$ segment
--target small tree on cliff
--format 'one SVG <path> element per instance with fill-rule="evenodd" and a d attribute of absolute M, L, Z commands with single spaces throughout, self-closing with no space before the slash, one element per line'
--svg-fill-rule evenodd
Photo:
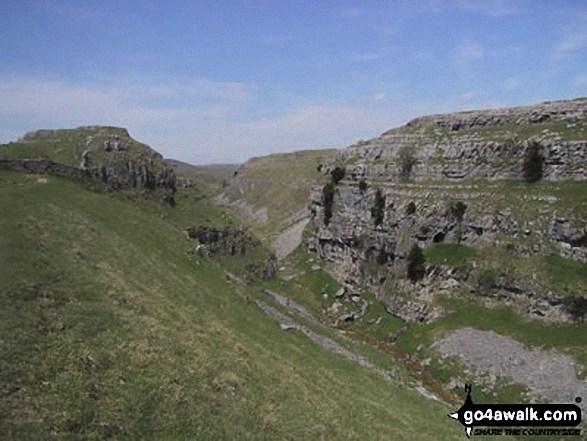
<path fill-rule="evenodd" d="M 404 146 L 399 150 L 400 173 L 400 179 L 405 180 L 409 179 L 412 171 L 413 166 L 417 163 L 413 147 L 409 146 Z"/>
<path fill-rule="evenodd" d="M 451 214 L 455 217 L 459 224 L 460 223 L 464 220 L 463 219 L 464 215 L 467 208 L 467 205 L 461 201 L 458 201 L 450 206 L 450 210 Z"/>
<path fill-rule="evenodd" d="M 537 141 L 532 141 L 525 152 L 523 166 L 523 176 L 526 181 L 531 183 L 542 179 L 543 175 L 543 169 L 544 159 L 540 152 L 540 146 Z"/>
<path fill-rule="evenodd" d="M 410 215 L 414 214 L 416 211 L 416 206 L 414 202 L 413 201 L 408 204 L 406 211 L 407 214 Z"/>
<path fill-rule="evenodd" d="M 577 323 L 583 323 L 587 315 L 587 299 L 583 297 L 571 297 L 564 300 L 563 304 L 566 310 L 572 317 Z"/>
<path fill-rule="evenodd" d="M 375 198 L 374 204 L 371 210 L 371 214 L 374 221 L 375 226 L 379 225 L 383 222 L 385 211 L 384 213 L 386 198 L 382 194 L 380 189 L 376 189 Z"/>
<path fill-rule="evenodd" d="M 322 200 L 324 209 L 324 223 L 327 227 L 329 225 L 332 215 L 333 202 L 334 198 L 334 185 L 331 183 L 327 183 L 323 188 Z"/>
<path fill-rule="evenodd" d="M 425 258 L 421 248 L 416 244 L 414 244 L 411 249 L 408 255 L 407 260 L 407 277 L 413 282 L 420 280 L 424 277 L 425 271 Z"/>
<path fill-rule="evenodd" d="M 332 182 L 335 186 L 336 185 L 344 178 L 346 173 L 346 168 L 336 167 L 335 169 L 331 171 L 331 174 Z"/>
<path fill-rule="evenodd" d="M 368 189 L 368 185 L 366 181 L 363 178 L 359 183 L 359 190 L 363 193 Z"/>

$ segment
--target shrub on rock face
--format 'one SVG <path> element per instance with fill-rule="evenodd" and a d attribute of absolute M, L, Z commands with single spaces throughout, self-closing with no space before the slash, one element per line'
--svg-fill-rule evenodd
<path fill-rule="evenodd" d="M 174 197 L 170 196 L 164 196 L 163 200 L 165 204 L 169 205 L 171 207 L 175 207 L 176 205 L 176 201 Z"/>
<path fill-rule="evenodd" d="M 374 204 L 371 210 L 371 214 L 373 219 L 376 226 L 380 225 L 384 221 L 385 198 L 382 194 L 380 189 L 376 189 L 375 198 Z"/>
<path fill-rule="evenodd" d="M 413 282 L 420 280 L 424 277 L 425 273 L 425 258 L 421 248 L 416 244 L 414 244 L 409 253 L 407 259 L 407 277 Z"/>
<path fill-rule="evenodd" d="M 450 207 L 451 214 L 456 218 L 459 223 L 462 222 L 465 212 L 468 206 L 461 201 L 458 201 Z"/>
<path fill-rule="evenodd" d="M 414 202 L 410 202 L 407 207 L 406 212 L 409 216 L 410 215 L 414 214 L 416 210 L 416 206 Z"/>
<path fill-rule="evenodd" d="M 399 153 L 400 171 L 400 179 L 405 180 L 409 179 L 412 171 L 413 166 L 416 164 L 417 160 L 416 160 L 413 147 L 405 146 L 400 149 Z"/>
<path fill-rule="evenodd" d="M 477 282 L 479 293 L 482 295 L 488 295 L 491 291 L 496 285 L 496 275 L 494 270 L 490 268 L 486 268 L 479 271 L 477 278 Z"/>
<path fill-rule="evenodd" d="M 332 215 L 333 202 L 334 198 L 334 186 L 332 183 L 328 183 L 323 187 L 322 201 L 324 209 L 324 223 L 327 227 L 329 225 Z"/>
<path fill-rule="evenodd" d="M 564 300 L 564 305 L 566 310 L 572 317 L 577 323 L 583 323 L 587 314 L 587 298 L 581 297 L 572 297 Z"/>
<path fill-rule="evenodd" d="M 388 259 L 388 255 L 385 250 L 380 250 L 377 256 L 376 261 L 378 265 L 383 265 L 387 263 Z"/>
<path fill-rule="evenodd" d="M 368 188 L 368 186 L 367 182 L 363 179 L 359 182 L 359 189 L 361 192 L 365 192 Z"/>
<path fill-rule="evenodd" d="M 336 167 L 331 173 L 332 181 L 333 184 L 336 185 L 345 177 L 346 172 L 345 168 Z"/>
<path fill-rule="evenodd" d="M 539 144 L 535 141 L 531 142 L 526 151 L 524 156 L 523 169 L 523 175 L 524 179 L 528 182 L 535 182 L 543 178 L 543 169 L 544 159 L 540 152 L 540 148 Z"/>

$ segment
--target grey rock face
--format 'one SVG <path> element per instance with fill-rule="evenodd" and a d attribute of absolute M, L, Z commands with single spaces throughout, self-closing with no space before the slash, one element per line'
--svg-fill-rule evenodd
<path fill-rule="evenodd" d="M 561 101 L 533 106 L 430 116 L 414 119 L 404 127 L 388 131 L 378 138 L 352 146 L 339 152 L 336 159 L 341 163 L 346 163 L 347 178 L 354 180 L 398 180 L 402 172 L 400 150 L 407 147 L 413 150 L 415 163 L 411 168 L 410 177 L 415 180 L 440 179 L 459 180 L 469 178 L 508 179 L 519 179 L 522 175 L 522 160 L 530 141 L 539 143 L 541 153 L 544 158 L 544 178 L 550 180 L 587 179 L 587 132 L 583 140 L 566 141 L 558 134 L 547 129 L 534 131 L 530 139 L 517 140 L 515 135 L 508 135 L 510 128 L 513 134 L 521 126 L 528 127 L 545 122 L 557 122 L 563 125 L 561 130 L 574 130 L 577 122 L 585 123 L 587 112 L 587 99 L 571 101 Z M 330 173 L 334 166 L 323 168 L 322 173 Z M 491 128 L 494 132 L 482 131 Z"/>
<path fill-rule="evenodd" d="M 567 219 L 561 218 L 556 218 L 552 221 L 550 234 L 553 239 L 571 245 L 571 247 L 587 247 L 587 229 L 578 230 L 574 228 L 572 224 Z"/>
<path fill-rule="evenodd" d="M 462 180 L 469 178 L 504 179 L 520 179 L 522 175 L 522 165 L 524 153 L 528 147 L 527 141 L 514 145 L 509 145 L 503 141 L 492 141 L 470 138 L 456 138 L 443 140 L 421 139 L 422 143 L 415 150 L 416 162 L 411 171 L 410 177 L 417 181 L 432 179 Z M 398 139 L 389 135 L 384 135 L 365 147 L 351 147 L 341 151 L 336 158 L 341 162 L 354 161 L 357 157 L 359 162 L 347 165 L 347 176 L 356 181 L 363 179 L 372 180 L 399 180 L 401 173 L 399 154 L 402 146 L 407 145 L 403 136 Z M 544 178 L 549 180 L 580 179 L 587 179 L 587 141 L 559 141 L 548 139 L 538 140 L 545 163 Z"/>
<path fill-rule="evenodd" d="M 532 230 L 526 220 L 518 219 L 511 210 L 495 211 L 485 204 L 476 204 L 474 199 L 468 200 L 468 207 L 462 220 L 456 219 L 450 207 L 454 200 L 432 197 L 422 186 L 410 193 L 392 186 L 381 189 L 386 199 L 385 216 L 381 225 L 375 226 L 370 211 L 374 201 L 374 188 L 364 192 L 354 187 L 338 187 L 333 201 L 337 208 L 329 225 L 325 226 L 323 220 L 323 209 L 320 189 L 313 190 L 309 206 L 314 234 L 307 239 L 306 246 L 327 262 L 329 270 L 339 282 L 354 285 L 366 284 L 375 292 L 381 294 L 379 298 L 393 314 L 411 322 L 431 321 L 443 315 L 442 311 L 433 306 L 433 297 L 439 293 L 454 291 L 458 287 L 475 292 L 478 281 L 470 274 L 455 275 L 448 270 L 440 270 L 429 265 L 424 281 L 418 284 L 400 280 L 405 274 L 407 256 L 414 242 L 425 248 L 439 242 L 458 243 L 479 247 L 495 245 L 500 237 L 525 238 L 532 235 L 544 243 L 560 243 L 560 255 L 587 262 L 587 247 L 585 243 L 585 225 L 556 217 L 556 213 L 550 213 L 539 219 L 532 219 Z M 525 306 L 523 312 L 541 316 L 553 321 L 570 321 L 559 306 L 544 301 L 542 288 L 534 284 L 497 278 L 494 288 L 504 297 Z M 388 279 L 394 279 L 394 283 L 406 296 L 387 297 L 381 287 Z M 519 245 L 510 251 L 522 257 L 529 257 L 540 251 L 540 245 L 530 246 Z M 415 199 L 417 208 L 414 213 L 408 214 L 407 206 Z"/>
<path fill-rule="evenodd" d="M 570 218 L 562 218 L 553 207 L 558 200 L 556 196 L 521 194 L 522 203 L 532 203 L 540 214 L 534 217 L 526 216 L 515 206 L 496 204 L 502 196 L 493 189 L 492 181 L 503 179 L 522 179 L 524 153 L 536 141 L 544 160 L 544 180 L 587 180 L 587 140 L 563 141 L 559 135 L 541 129 L 531 139 L 522 141 L 484 138 L 475 129 L 524 126 L 530 132 L 533 125 L 557 121 L 563 128 L 579 122 L 587 127 L 587 99 L 517 108 L 426 117 L 413 120 L 406 127 L 389 131 L 378 138 L 340 151 L 335 163 L 321 167 L 321 173 L 328 175 L 335 167 L 345 163 L 346 177 L 335 189 L 332 217 L 328 226 L 324 225 L 324 212 L 321 187 L 312 190 L 308 207 L 313 234 L 307 241 L 306 246 L 325 260 L 330 271 L 339 282 L 354 285 L 368 285 L 392 313 L 410 322 L 431 321 L 445 314 L 433 301 L 437 294 L 461 290 L 478 293 L 479 282 L 473 274 L 450 274 L 446 268 L 428 267 L 424 280 L 416 284 L 405 281 L 406 259 L 410 249 L 415 243 L 424 248 L 440 242 L 463 244 L 476 247 L 499 246 L 503 238 L 511 238 L 515 244 L 508 250 L 520 257 L 531 257 L 546 247 L 556 250 L 562 256 L 587 262 L 587 218 L 579 213 Z M 514 305 L 524 313 L 552 321 L 570 321 L 559 304 L 547 300 L 541 287 L 530 281 L 497 279 L 491 288 L 503 302 Z M 402 171 L 401 152 L 409 145 L 416 160 L 411 170 L 409 182 L 399 182 Z M 372 213 L 377 188 L 385 199 L 383 221 L 376 226 Z M 383 287 L 388 281 L 404 295 L 389 295 Z M 458 201 L 468 207 L 460 217 L 454 206 Z"/>
<path fill-rule="evenodd" d="M 477 127 L 486 127 L 506 125 L 528 125 L 553 121 L 562 121 L 573 123 L 586 119 L 585 102 L 584 98 L 579 100 L 547 102 L 538 105 L 465 112 L 445 115 L 436 115 L 420 117 L 412 120 L 406 125 L 410 127 L 426 127 L 431 126 L 439 128 L 446 128 L 456 132 Z"/>

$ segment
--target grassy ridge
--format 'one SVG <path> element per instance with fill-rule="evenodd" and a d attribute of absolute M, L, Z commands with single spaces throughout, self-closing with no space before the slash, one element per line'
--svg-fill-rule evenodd
<path fill-rule="evenodd" d="M 97 126 L 90 126 L 73 129 L 53 130 L 33 132 L 26 134 L 23 140 L 0 145 L 0 159 L 46 159 L 55 162 L 79 167 L 84 150 L 90 150 L 86 166 L 90 168 L 102 165 L 109 167 L 119 168 L 130 161 L 148 164 L 152 171 L 157 171 L 166 167 L 161 156 L 148 146 L 133 139 L 125 129 L 117 127 Z M 118 143 L 122 150 L 113 149 L 113 143 Z M 110 151 L 105 150 L 106 143 L 110 143 Z"/>
<path fill-rule="evenodd" d="M 267 208 L 268 223 L 259 223 L 247 219 L 261 239 L 268 243 L 288 226 L 288 218 L 306 207 L 310 194 L 310 189 L 314 186 L 324 182 L 330 178 L 319 173 L 317 169 L 320 164 L 331 163 L 337 150 L 325 150 L 301 151 L 292 153 L 276 154 L 263 157 L 253 158 L 240 168 L 235 180 L 231 182 L 233 186 L 225 191 L 225 195 L 234 200 L 241 199 L 256 210 Z"/>
<path fill-rule="evenodd" d="M 448 409 L 323 350 L 299 333 L 282 331 L 246 299 L 247 289 L 228 283 L 214 260 L 189 258 L 187 251 L 192 245 L 178 227 L 187 221 L 189 213 L 167 214 L 147 200 L 139 204 L 76 181 L 53 177 L 47 178 L 0 171 L 0 266 L 3 270 L 0 279 L 0 439 L 414 439 L 462 439 L 461 428 L 445 418 Z M 208 212 L 200 217 L 223 218 Z"/>

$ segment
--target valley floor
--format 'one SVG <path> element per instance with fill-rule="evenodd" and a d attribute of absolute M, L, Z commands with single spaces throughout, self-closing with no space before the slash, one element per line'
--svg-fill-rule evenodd
<path fill-rule="evenodd" d="M 243 262 L 205 258 L 193 254 L 194 244 L 181 230 L 200 223 L 227 224 L 231 222 L 206 199 L 188 191 L 176 194 L 177 208 L 166 207 L 157 193 L 116 193 L 98 184 L 50 176 L 46 177 L 4 171 L 0 173 L 0 311 L 0 438 L 5 439 L 324 439 L 420 439 L 462 439 L 462 428 L 445 417 L 451 406 L 423 397 L 410 386 L 410 375 L 388 355 L 369 346 L 342 338 L 339 333 L 307 323 L 303 326 L 358 354 L 374 366 L 395 373 L 391 381 L 379 373 L 324 349 L 306 336 L 310 332 L 285 331 L 259 308 L 257 300 L 276 309 L 280 306 L 251 286 L 227 280 L 226 272 L 242 267 Z"/>

